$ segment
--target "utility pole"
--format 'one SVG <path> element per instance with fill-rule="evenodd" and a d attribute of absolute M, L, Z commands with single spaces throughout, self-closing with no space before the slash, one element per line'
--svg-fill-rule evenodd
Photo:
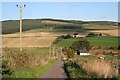
<path fill-rule="evenodd" d="M 55 50 L 53 46 L 53 57 L 55 54 L 54 50 Z"/>
<path fill-rule="evenodd" d="M 62 47 L 60 47 L 60 60 L 62 60 Z"/>
<path fill-rule="evenodd" d="M 17 8 L 21 9 L 20 10 L 20 51 L 22 51 L 22 10 L 25 6 L 26 8 L 26 5 L 22 6 L 17 5 Z"/>
<path fill-rule="evenodd" d="M 49 53 L 49 58 L 51 57 L 52 49 L 51 51 L 52 47 L 52 43 L 50 41 Z"/>

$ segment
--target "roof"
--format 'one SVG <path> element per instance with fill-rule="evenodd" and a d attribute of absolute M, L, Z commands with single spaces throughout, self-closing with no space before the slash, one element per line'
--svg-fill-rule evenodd
<path fill-rule="evenodd" d="M 80 50 L 80 53 L 87 53 L 87 51 Z"/>
<path fill-rule="evenodd" d="M 82 49 L 81 48 L 80 53 L 87 53 L 87 51 L 86 47 Z"/>

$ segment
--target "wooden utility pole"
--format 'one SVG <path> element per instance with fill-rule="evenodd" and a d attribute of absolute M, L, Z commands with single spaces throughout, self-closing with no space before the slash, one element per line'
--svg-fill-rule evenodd
<path fill-rule="evenodd" d="M 54 50 L 55 50 L 53 46 L 53 56 L 55 55 L 55 51 Z"/>
<path fill-rule="evenodd" d="M 62 47 L 60 47 L 60 60 L 62 60 Z"/>
<path fill-rule="evenodd" d="M 51 52 L 52 54 L 51 48 L 52 50 L 52 45 L 50 41 L 49 53 L 49 59 L 51 56 Z"/>
<path fill-rule="evenodd" d="M 22 51 L 22 7 L 20 5 L 20 51 Z"/>
<path fill-rule="evenodd" d="M 22 8 L 25 7 L 26 7 L 26 5 L 22 6 L 17 5 L 17 6 L 20 10 L 20 51 L 22 51 Z"/>

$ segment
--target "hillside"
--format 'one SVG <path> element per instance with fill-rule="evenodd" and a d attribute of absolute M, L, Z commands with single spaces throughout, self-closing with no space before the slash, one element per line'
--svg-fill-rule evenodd
<path fill-rule="evenodd" d="M 88 21 L 88 22 L 76 20 L 66 20 L 50 19 L 24 19 L 23 22 L 23 31 L 26 31 L 36 29 L 47 29 L 51 30 L 49 29 L 56 30 L 66 29 L 70 29 L 74 30 L 72 29 L 83 30 L 98 30 L 101 29 L 99 30 L 107 29 L 105 30 L 112 29 L 117 29 L 118 27 L 116 22 L 104 21 Z M 6 21 L 2 21 L 2 32 L 3 34 L 7 34 L 12 33 L 19 32 L 19 20 L 10 20 Z"/>

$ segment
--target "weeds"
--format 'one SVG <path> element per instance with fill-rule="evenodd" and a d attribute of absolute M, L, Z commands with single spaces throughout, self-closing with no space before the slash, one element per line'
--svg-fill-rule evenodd
<path fill-rule="evenodd" d="M 27 75 L 27 77 L 35 77 L 34 76 L 34 72 L 39 73 L 36 71 L 39 67 L 39 69 L 48 64 L 48 59 L 45 59 L 48 57 L 45 57 L 49 54 L 44 55 L 44 53 L 40 53 L 45 51 L 39 51 L 43 49 L 40 49 L 38 52 L 38 49 L 34 48 L 27 49 L 23 49 L 22 53 L 21 51 L 20 53 L 19 49 L 15 48 L 17 49 L 11 49 L 5 48 L 2 55 L 2 76 L 7 77 L 26 77 L 25 75 Z M 37 73 L 36 75 L 38 75 Z"/>

